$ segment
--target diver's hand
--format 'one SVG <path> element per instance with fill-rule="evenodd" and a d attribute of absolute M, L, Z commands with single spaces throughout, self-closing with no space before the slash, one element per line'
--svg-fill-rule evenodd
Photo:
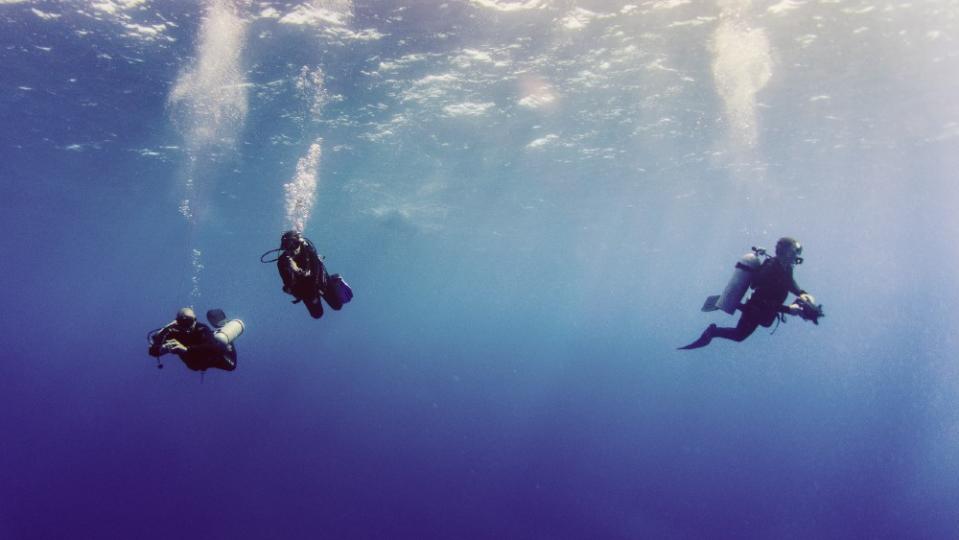
<path fill-rule="evenodd" d="M 797 304 L 796 305 L 795 303 L 788 306 L 788 313 L 795 316 L 800 314 L 802 311 L 801 307 Z"/>
<path fill-rule="evenodd" d="M 815 303 L 812 297 L 812 296 L 807 293 L 802 293 L 798 298 L 810 305 L 811 305 Z"/>
<path fill-rule="evenodd" d="M 183 352 L 187 352 L 187 347 L 175 339 L 170 339 L 164 343 L 161 350 L 172 353 Z"/>

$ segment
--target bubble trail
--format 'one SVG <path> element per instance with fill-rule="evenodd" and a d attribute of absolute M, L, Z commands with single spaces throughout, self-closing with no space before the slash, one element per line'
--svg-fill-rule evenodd
<path fill-rule="evenodd" d="M 769 41 L 764 30 L 751 26 L 745 13 L 751 5 L 751 0 L 729 0 L 722 2 L 721 21 L 713 36 L 712 48 L 714 57 L 712 67 L 717 92 L 723 100 L 726 118 L 729 128 L 727 134 L 735 150 L 741 151 L 753 148 L 757 144 L 758 135 L 756 95 L 763 89 L 772 77 L 772 58 Z"/>
<path fill-rule="evenodd" d="M 288 228 L 299 231 L 303 231 L 312 212 L 316 199 L 317 179 L 322 153 L 321 147 L 323 139 L 316 139 L 307 152 L 298 162 L 294 176 L 284 187 L 286 206 L 286 216 Z"/>
<path fill-rule="evenodd" d="M 194 61 L 181 70 L 168 97 L 168 105 L 172 122 L 183 138 L 187 161 L 181 173 L 182 197 L 177 210 L 190 225 L 192 273 L 190 298 L 194 300 L 200 296 L 201 251 L 194 246 L 197 224 L 208 205 L 206 198 L 212 191 L 208 170 L 222 151 L 233 148 L 248 112 L 247 95 L 242 59 L 248 24 L 240 15 L 235 4 L 228 0 L 213 0 L 206 4 L 205 13 L 198 31 L 198 43 Z"/>

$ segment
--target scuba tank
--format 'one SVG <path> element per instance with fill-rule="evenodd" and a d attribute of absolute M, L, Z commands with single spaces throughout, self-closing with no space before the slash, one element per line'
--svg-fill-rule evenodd
<path fill-rule="evenodd" d="M 722 310 L 729 314 L 734 314 L 738 308 L 752 281 L 754 275 L 761 265 L 761 257 L 767 256 L 764 249 L 754 247 L 736 263 L 734 271 L 721 295 L 709 296 L 701 309 L 706 312 L 718 310 Z"/>
<path fill-rule="evenodd" d="M 207 312 L 207 318 L 210 323 L 215 328 L 213 336 L 214 340 L 221 344 L 223 348 L 222 360 L 219 365 L 213 366 L 228 371 L 232 371 L 236 369 L 237 361 L 237 353 L 235 345 L 232 344 L 243 332 L 245 328 L 244 323 L 239 319 L 227 319 L 225 313 L 220 309 L 212 309 Z"/>
<path fill-rule="evenodd" d="M 214 338 L 225 346 L 228 346 L 242 334 L 245 328 L 241 319 L 231 319 L 218 326 L 214 332 Z"/>
<path fill-rule="evenodd" d="M 761 264 L 760 251 L 754 250 L 747 253 L 736 263 L 734 271 L 722 293 L 716 303 L 717 307 L 729 314 L 734 314 L 741 302 L 752 281 L 753 276 Z"/>

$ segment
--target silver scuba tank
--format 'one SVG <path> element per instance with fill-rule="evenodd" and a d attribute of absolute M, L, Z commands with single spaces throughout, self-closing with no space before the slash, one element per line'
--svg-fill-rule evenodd
<path fill-rule="evenodd" d="M 245 329 L 244 324 L 240 319 L 231 319 L 217 328 L 214 333 L 214 338 L 224 345 L 229 345 L 241 335 Z"/>
<path fill-rule="evenodd" d="M 729 314 L 734 314 L 749 287 L 756 272 L 761 265 L 760 257 L 755 251 L 751 251 L 743 256 L 735 265 L 735 269 L 726 286 L 719 298 L 714 305 Z"/>

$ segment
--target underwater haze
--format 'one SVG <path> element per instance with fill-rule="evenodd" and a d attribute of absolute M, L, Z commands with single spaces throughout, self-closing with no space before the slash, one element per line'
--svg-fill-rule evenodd
<path fill-rule="evenodd" d="M 956 538 L 959 519 L 959 216 L 959 0 L 832 0 L 311 0 L 0 0 L 0 538 L 383 539 Z M 825 306 L 818 326 L 794 316 L 739 343 L 719 339 L 700 351 L 677 351 L 710 324 L 735 325 L 733 316 L 699 311 L 706 296 L 721 292 L 737 260 L 753 246 L 772 248 L 780 236 L 796 236 L 806 248 L 795 279 Z M 183 305 L 243 319 L 236 371 L 191 372 L 175 356 L 163 356 L 164 370 L 147 353 L 146 332 L 168 323 Z M 287 229 L 300 229 L 355 290 L 353 302 L 316 320 L 283 293 L 275 265 L 258 262 Z"/>

